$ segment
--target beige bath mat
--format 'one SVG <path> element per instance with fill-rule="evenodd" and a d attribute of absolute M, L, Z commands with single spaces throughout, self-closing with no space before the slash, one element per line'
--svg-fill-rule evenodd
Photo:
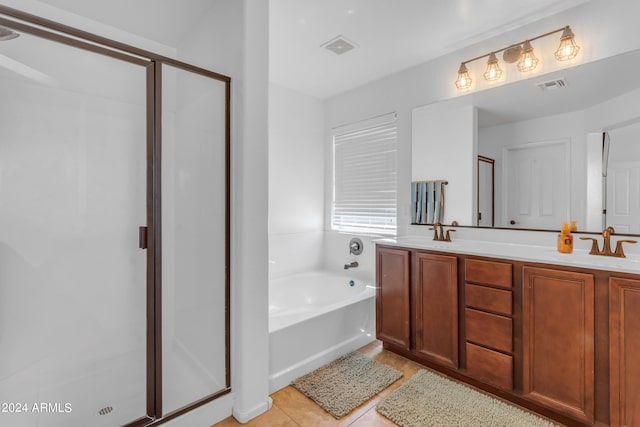
<path fill-rule="evenodd" d="M 402 427 L 482 427 L 549 427 L 557 425 L 535 415 L 479 392 L 471 388 L 447 379 L 441 376 L 425 370 L 421 370 L 412 377 L 378 404 L 376 408 L 378 412 Z"/>
<path fill-rule="evenodd" d="M 376 394 L 387 387 L 404 375 L 395 369 L 374 360 L 358 352 L 353 352 L 334 361 L 294 381 L 292 385 L 336 418 L 344 416 Z"/>

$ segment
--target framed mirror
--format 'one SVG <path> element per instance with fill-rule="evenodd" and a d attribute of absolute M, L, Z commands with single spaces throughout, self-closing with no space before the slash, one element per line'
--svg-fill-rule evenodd
<path fill-rule="evenodd" d="M 611 224 L 619 233 L 640 234 L 640 114 L 640 81 L 635 74 L 640 62 L 640 50 L 623 54 L 413 109 L 412 136 L 412 180 L 429 178 L 428 165 L 438 162 L 450 164 L 449 143 L 442 145 L 450 135 L 455 146 L 457 167 L 449 168 L 448 175 L 450 198 L 462 197 L 469 201 L 455 214 L 461 225 L 522 229 L 556 230 L 566 221 L 576 220 L 579 231 L 598 232 Z M 486 186 L 486 173 L 479 171 L 485 165 L 476 161 L 478 157 L 493 159 L 494 181 L 493 225 L 488 224 L 479 201 Z"/>

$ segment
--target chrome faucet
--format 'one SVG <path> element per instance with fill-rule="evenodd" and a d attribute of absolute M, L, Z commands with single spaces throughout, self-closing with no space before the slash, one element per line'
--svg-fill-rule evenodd
<path fill-rule="evenodd" d="M 351 268 L 355 268 L 358 267 L 358 262 L 356 261 L 354 261 L 350 263 L 344 265 L 344 269 L 346 270 Z"/>
<path fill-rule="evenodd" d="M 634 240 L 620 240 L 617 242 L 615 252 L 611 251 L 611 245 L 610 238 L 615 232 L 614 228 L 610 226 L 605 229 L 602 233 L 603 237 L 603 248 L 601 251 L 598 244 L 597 239 L 593 238 L 585 237 L 580 237 L 581 240 L 592 240 L 592 246 L 589 254 L 596 255 L 600 255 L 616 257 L 626 257 L 624 253 L 623 247 L 623 243 L 638 243 Z"/>

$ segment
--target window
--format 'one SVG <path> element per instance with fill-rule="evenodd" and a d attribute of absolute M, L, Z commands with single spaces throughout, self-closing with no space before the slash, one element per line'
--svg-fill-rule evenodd
<path fill-rule="evenodd" d="M 342 231 L 381 234 L 396 234 L 396 113 L 386 115 L 333 129 L 333 169 L 334 173 L 331 229 Z"/>

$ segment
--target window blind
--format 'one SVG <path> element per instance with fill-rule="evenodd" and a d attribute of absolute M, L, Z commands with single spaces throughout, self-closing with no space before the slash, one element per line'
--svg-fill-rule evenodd
<path fill-rule="evenodd" d="M 333 166 L 334 175 L 332 217 L 332 229 L 343 231 L 360 232 L 380 234 L 396 234 L 396 132 L 395 113 L 333 129 Z"/>

